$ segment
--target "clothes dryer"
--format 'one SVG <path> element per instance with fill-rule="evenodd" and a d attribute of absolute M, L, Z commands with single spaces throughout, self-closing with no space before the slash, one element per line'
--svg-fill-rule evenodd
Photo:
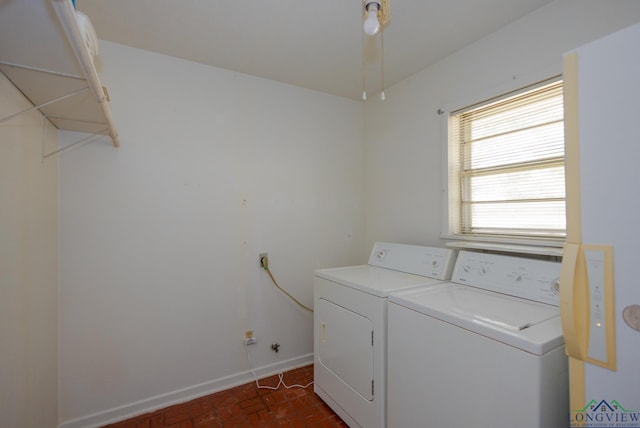
<path fill-rule="evenodd" d="M 389 243 L 375 243 L 367 265 L 315 270 L 314 282 L 314 390 L 350 427 L 377 428 L 386 427 L 386 374 L 387 298 L 391 292 L 416 288 L 432 286 L 450 278 L 455 259 L 455 252 L 448 249 Z"/>

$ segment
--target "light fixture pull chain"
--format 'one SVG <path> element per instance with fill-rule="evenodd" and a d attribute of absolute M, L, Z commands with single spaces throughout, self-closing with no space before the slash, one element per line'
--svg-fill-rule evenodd
<path fill-rule="evenodd" d="M 382 24 L 380 33 L 381 41 L 381 93 L 380 98 L 384 101 L 386 97 L 385 98 L 384 83 L 384 24 L 383 26 Z"/>
<path fill-rule="evenodd" d="M 362 100 L 366 100 L 367 99 L 366 88 L 366 62 L 365 58 L 366 40 L 366 36 L 362 36 L 362 90 Z"/>

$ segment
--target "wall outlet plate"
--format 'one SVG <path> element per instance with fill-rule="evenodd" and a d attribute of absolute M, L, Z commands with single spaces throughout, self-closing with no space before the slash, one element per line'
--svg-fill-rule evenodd
<path fill-rule="evenodd" d="M 254 335 L 253 331 L 251 330 L 247 330 L 246 332 L 245 330 L 244 340 L 244 344 L 247 345 L 255 344 L 257 342 L 257 338 Z"/>
<path fill-rule="evenodd" d="M 263 259 L 265 259 L 268 263 L 268 253 L 264 252 L 266 253 L 259 253 L 259 261 L 258 259 L 259 265 L 262 269 L 263 268 L 265 267 L 263 263 Z"/>

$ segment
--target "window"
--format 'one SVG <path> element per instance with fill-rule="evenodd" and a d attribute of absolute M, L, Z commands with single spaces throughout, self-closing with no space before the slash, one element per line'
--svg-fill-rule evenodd
<path fill-rule="evenodd" d="M 565 240 L 564 132 L 562 80 L 555 78 L 494 99 L 452 112 L 449 116 L 449 234 L 483 239 L 516 240 Z"/>

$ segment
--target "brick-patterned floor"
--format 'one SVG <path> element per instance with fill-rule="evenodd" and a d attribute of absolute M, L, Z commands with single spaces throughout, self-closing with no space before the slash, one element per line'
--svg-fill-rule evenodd
<path fill-rule="evenodd" d="M 305 389 L 299 388 L 285 389 L 282 385 L 278 390 L 260 389 L 253 382 L 244 385 L 136 417 L 128 420 L 109 425 L 103 428 L 211 428 L 288 427 L 292 428 L 305 427 L 331 428 L 336 427 L 348 427 L 313 391 L 313 384 Z M 283 382 L 288 385 L 306 385 L 313 380 L 313 366 L 306 366 L 283 374 Z M 277 375 L 259 381 L 261 385 L 277 386 L 279 380 Z"/>

